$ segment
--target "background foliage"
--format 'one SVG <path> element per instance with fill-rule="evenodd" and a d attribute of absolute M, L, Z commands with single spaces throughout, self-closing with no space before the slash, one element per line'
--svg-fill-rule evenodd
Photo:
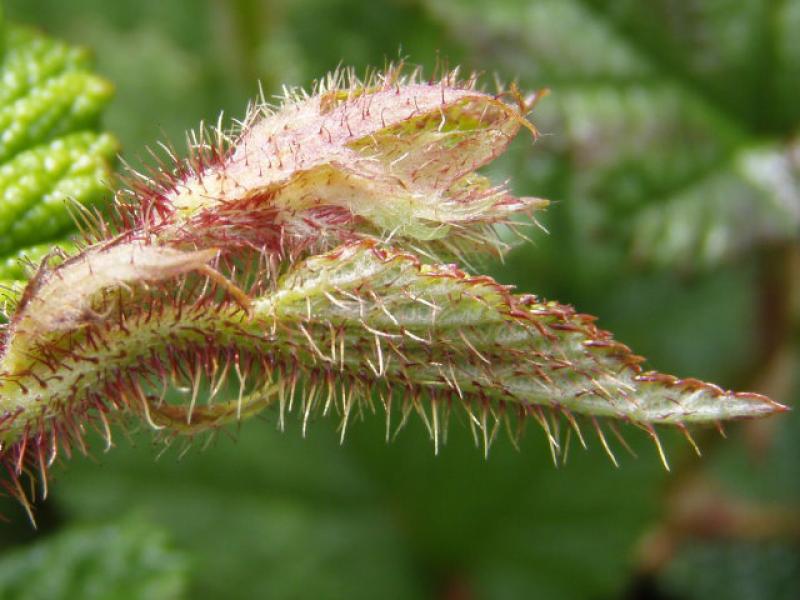
<path fill-rule="evenodd" d="M 120 139 L 125 158 L 136 165 L 146 145 L 164 137 L 180 143 L 184 131 L 219 112 L 238 117 L 261 80 L 268 95 L 284 84 L 306 84 L 341 62 L 362 69 L 402 55 L 431 69 L 437 56 L 534 88 L 549 86 L 552 91 L 532 116 L 545 135 L 534 145 L 520 139 L 493 172 L 512 178 L 515 192 L 549 197 L 557 202 L 542 219 L 549 230 L 493 269 L 498 279 L 599 315 L 601 325 L 650 358 L 653 368 L 771 394 L 782 403 L 794 404 L 800 335 L 798 224 L 800 220 L 800 37 L 800 2 L 793 0 L 626 1 L 574 0 L 387 0 L 276 0 L 196 1 L 6 0 L 6 17 L 93 49 L 97 71 L 117 86 L 102 125 Z M 462 423 L 452 423 L 448 445 L 436 458 L 420 424 L 411 425 L 393 444 L 385 445 L 380 417 L 357 424 L 341 448 L 332 422 L 316 422 L 304 440 L 298 422 L 279 435 L 273 413 L 182 457 L 170 449 L 156 463 L 147 431 L 118 436 L 114 452 L 76 459 L 57 471 L 49 500 L 37 508 L 41 527 L 33 533 L 13 502 L 0 507 L 11 521 L 0 530 L 0 597 L 197 598 L 309 597 L 386 598 L 705 598 L 711 589 L 718 598 L 793 598 L 800 587 L 800 417 L 794 414 L 730 429 L 727 442 L 711 432 L 701 437 L 706 456 L 698 461 L 679 440 L 668 439 L 673 472 L 665 474 L 648 440 L 632 431 L 628 436 L 640 456 L 613 469 L 595 442 L 587 453 L 573 448 L 567 468 L 553 468 L 543 436 L 531 430 L 518 453 L 503 439 L 485 462 Z"/>

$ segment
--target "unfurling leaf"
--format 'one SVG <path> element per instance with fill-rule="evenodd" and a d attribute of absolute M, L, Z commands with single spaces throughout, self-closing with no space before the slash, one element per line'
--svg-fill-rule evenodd
<path fill-rule="evenodd" d="M 454 75 L 435 84 L 417 82 L 416 77 L 404 78 L 396 68 L 376 79 L 380 84 L 363 84 L 350 77 L 349 89 L 342 89 L 344 75 L 332 75 L 313 96 L 294 91 L 278 111 L 262 103 L 251 107 L 239 133 L 225 133 L 221 128 L 196 135 L 192 155 L 176 170 L 141 179 L 132 191 L 130 211 L 133 222 L 168 243 L 214 244 L 237 251 L 244 247 L 294 254 L 301 249 L 325 249 L 346 238 L 369 236 L 392 236 L 435 248 L 456 250 L 459 245 L 495 247 L 500 243 L 488 225 L 506 220 L 511 213 L 543 207 L 546 200 L 512 197 L 503 186 L 496 186 L 474 172 L 503 152 L 522 125 L 535 132 L 523 113 L 537 97 L 514 96 L 517 106 L 474 89 L 474 82 L 458 83 Z M 174 161 L 174 151 L 164 148 Z"/>
<path fill-rule="evenodd" d="M 515 88 L 494 96 L 475 89 L 475 78 L 461 83 L 454 72 L 430 83 L 394 68 L 363 83 L 345 73 L 328 77 L 311 95 L 292 91 L 280 107 L 253 105 L 238 132 L 216 130 L 195 135 L 189 159 L 178 161 L 173 150 L 164 147 L 170 165 L 138 179 L 118 194 L 114 217 L 85 216 L 86 244 L 55 267 L 46 258 L 19 300 L 0 349 L 0 441 L 12 491 L 22 496 L 18 477 L 28 469 L 41 471 L 43 480 L 60 447 L 80 446 L 86 426 L 97 425 L 110 440 L 108 415 L 133 413 L 168 434 L 193 434 L 247 417 L 276 404 L 281 426 L 287 411 L 298 409 L 305 425 L 312 414 L 335 412 L 341 416 L 341 435 L 366 404 L 381 402 L 386 410 L 387 436 L 415 411 L 423 418 L 438 450 L 452 409 L 463 409 L 474 434 L 488 448 L 500 425 L 521 426 L 531 418 L 545 429 L 554 454 L 560 451 L 556 417 L 563 417 L 583 441 L 578 417 L 586 417 L 613 459 L 599 419 L 628 421 L 645 429 L 657 441 L 653 424 L 686 424 L 765 415 L 784 408 L 761 395 L 726 392 L 711 384 L 641 370 L 639 357 L 570 307 L 513 292 L 486 276 L 470 275 L 439 258 L 505 248 L 492 227 L 545 206 L 544 200 L 512 197 L 504 186 L 496 186 L 475 171 L 502 153 L 521 127 L 536 131 L 525 118 L 537 95 L 524 99 Z M 184 402 L 166 399 L 171 385 L 188 389 Z"/>

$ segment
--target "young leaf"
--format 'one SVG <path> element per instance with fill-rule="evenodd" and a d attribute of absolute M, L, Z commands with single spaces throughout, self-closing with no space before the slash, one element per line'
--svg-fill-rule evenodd
<path fill-rule="evenodd" d="M 464 246 L 496 250 L 501 244 L 489 225 L 505 221 L 510 214 L 544 207 L 545 200 L 511 197 L 504 186 L 495 186 L 474 171 L 501 154 L 522 126 L 535 130 L 524 117 L 537 97 L 524 98 L 514 91 L 515 106 L 474 89 L 475 79 L 460 83 L 455 72 L 435 85 L 418 82 L 418 73 L 403 76 L 401 68 L 393 68 L 364 84 L 343 70 L 328 77 L 311 97 L 301 91 L 290 91 L 280 111 L 262 102 L 250 108 L 239 133 L 226 133 L 219 127 L 209 134 L 203 127 L 194 138 L 190 156 L 175 170 L 170 169 L 132 183 L 129 220 L 166 241 L 233 248 L 254 247 L 292 254 L 303 248 L 329 249 L 337 240 L 367 236 L 412 240 L 421 247 L 457 252 Z M 168 158 L 174 159 L 174 152 L 165 147 Z"/>
<path fill-rule="evenodd" d="M 762 395 L 726 392 L 713 385 L 640 370 L 641 359 L 571 308 L 529 296 L 518 296 L 486 276 L 472 276 L 435 258 L 441 254 L 500 249 L 491 226 L 545 205 L 539 200 L 515 197 L 474 172 L 503 151 L 526 121 L 535 96 L 525 100 L 515 88 L 493 95 L 476 90 L 474 77 L 461 83 L 453 72 L 432 83 L 394 67 L 361 83 L 345 71 L 327 78 L 311 95 L 292 91 L 280 107 L 252 106 L 239 132 L 211 131 L 194 137 L 189 159 L 140 179 L 117 199 L 115 222 L 87 216 L 94 231 L 86 246 L 57 266 L 45 261 L 20 298 L 0 348 L 0 440 L 11 491 L 24 498 L 18 478 L 27 470 L 40 470 L 43 482 L 59 448 L 83 447 L 85 427 L 97 425 L 111 441 L 107 415 L 135 413 L 154 428 L 174 434 L 192 434 L 244 418 L 276 403 L 282 425 L 285 411 L 298 407 L 305 425 L 313 413 L 339 412 L 343 438 L 349 421 L 378 397 L 386 408 L 387 428 L 395 406 L 401 428 L 413 410 L 423 418 L 438 450 L 452 408 L 462 408 L 487 450 L 501 423 L 520 426 L 532 418 L 546 430 L 554 456 L 561 450 L 557 427 L 561 415 L 583 442 L 577 415 L 585 415 L 614 461 L 598 418 L 623 420 L 644 428 L 658 444 L 653 424 L 686 424 L 765 415 L 785 409 Z M 185 403 L 166 402 L 169 386 L 187 389 Z M 221 395 L 234 388 L 233 400 Z"/>

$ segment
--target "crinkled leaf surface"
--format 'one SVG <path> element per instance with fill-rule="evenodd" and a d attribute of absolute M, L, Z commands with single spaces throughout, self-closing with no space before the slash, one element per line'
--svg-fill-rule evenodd
<path fill-rule="evenodd" d="M 113 158 L 119 147 L 110 135 L 96 132 L 100 114 L 110 99 L 112 88 L 109 83 L 91 72 L 89 52 L 53 40 L 28 28 L 7 25 L 0 20 L 0 34 L 3 38 L 0 60 L 0 129 L 3 133 L 0 143 L 0 280 L 9 284 L 26 278 L 17 259 L 24 256 L 36 261 L 56 242 L 75 229 L 68 207 L 71 201 L 90 208 L 108 195 Z"/>

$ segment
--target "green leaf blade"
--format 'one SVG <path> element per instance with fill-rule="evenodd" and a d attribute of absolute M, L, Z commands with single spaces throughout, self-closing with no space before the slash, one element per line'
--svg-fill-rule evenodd
<path fill-rule="evenodd" d="M 762 396 L 729 393 L 701 382 L 642 372 L 638 365 L 641 359 L 593 325 L 593 318 L 575 313 L 572 308 L 529 296 L 515 296 L 488 277 L 472 277 L 452 267 L 422 265 L 411 255 L 359 245 L 309 259 L 283 279 L 276 293 L 254 303 L 254 314 L 273 317 L 275 325 L 294 333 L 284 344 L 298 351 L 307 335 L 307 357 L 352 370 L 354 376 L 385 378 L 393 385 L 424 394 L 424 387 L 445 392 L 454 401 L 489 399 L 525 409 L 541 406 L 592 416 L 610 417 L 642 424 L 707 422 L 772 413 L 782 407 Z M 302 334 L 291 326 L 297 322 Z M 338 346 L 345 355 L 335 355 Z"/>

